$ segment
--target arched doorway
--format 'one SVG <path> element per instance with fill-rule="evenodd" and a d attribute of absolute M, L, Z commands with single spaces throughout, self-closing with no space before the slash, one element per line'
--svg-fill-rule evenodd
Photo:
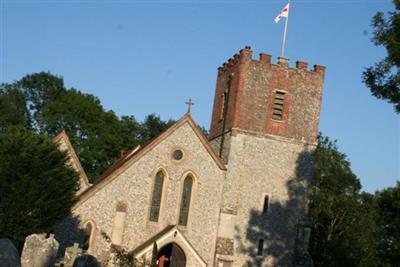
<path fill-rule="evenodd" d="M 183 251 L 177 244 L 173 243 L 169 243 L 160 249 L 157 255 L 158 261 L 158 267 L 185 267 L 186 265 L 186 257 Z"/>

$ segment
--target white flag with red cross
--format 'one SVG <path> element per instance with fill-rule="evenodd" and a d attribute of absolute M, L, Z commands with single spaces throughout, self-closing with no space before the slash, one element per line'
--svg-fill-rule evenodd
<path fill-rule="evenodd" d="M 280 12 L 276 17 L 274 20 L 276 24 L 277 23 L 278 23 L 282 17 L 286 17 L 287 18 L 289 14 L 289 7 L 290 3 L 288 3 Z"/>

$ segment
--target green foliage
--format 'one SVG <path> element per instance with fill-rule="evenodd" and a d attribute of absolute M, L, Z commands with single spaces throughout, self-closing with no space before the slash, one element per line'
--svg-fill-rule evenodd
<path fill-rule="evenodd" d="M 160 117 L 155 114 L 149 114 L 145 119 L 141 126 L 142 127 L 141 132 L 139 136 L 139 139 L 141 143 L 145 143 L 156 137 L 162 132 L 173 124 L 175 123 L 175 121 L 171 119 L 165 122 L 160 119 Z"/>
<path fill-rule="evenodd" d="M 10 238 L 20 249 L 26 236 L 30 234 L 50 231 L 58 221 L 68 213 L 75 200 L 75 195 L 78 185 L 78 177 L 75 171 L 66 164 L 68 158 L 66 153 L 60 152 L 56 144 L 46 137 L 18 127 L 9 127 L 0 133 L 0 236 Z"/>
<path fill-rule="evenodd" d="M 379 12 L 373 17 L 372 24 L 374 32 L 373 42 L 377 45 L 381 45 L 385 47 L 387 52 L 387 57 L 374 65 L 373 67 L 368 67 L 363 73 L 363 81 L 370 89 L 373 95 L 378 98 L 387 100 L 394 105 L 396 113 L 400 113 L 400 74 L 399 70 L 400 64 L 400 13 L 398 12 L 400 8 L 400 0 L 393 0 L 396 12 L 389 12 L 387 19 L 384 14 L 385 13 Z"/>
<path fill-rule="evenodd" d="M 16 86 L 10 85 L 5 85 L 0 88 L 0 131 L 3 130 L 12 125 L 15 126 L 19 126 L 27 128 L 30 128 L 31 123 L 30 119 L 30 115 L 29 111 L 26 106 L 26 95 L 19 90 Z"/>
<path fill-rule="evenodd" d="M 139 260 L 135 259 L 135 255 L 130 251 L 129 251 L 122 247 L 113 245 L 111 239 L 106 233 L 102 231 L 101 234 L 103 240 L 109 245 L 111 257 L 106 264 L 111 264 L 112 266 L 125 267 L 148 267 L 157 266 L 157 265 L 147 261 L 146 260 L 145 258 Z"/>
<path fill-rule="evenodd" d="M 133 129 L 129 123 L 136 123 L 131 117 L 129 121 L 126 117 L 122 123 L 112 111 L 105 111 L 97 98 L 92 95 L 82 93 L 74 89 L 65 90 L 60 97 L 50 102 L 41 109 L 40 124 L 41 132 L 49 136 L 53 136 L 60 132 L 64 129 L 68 134 L 81 162 L 91 181 L 93 181 L 107 168 L 118 158 L 120 150 L 131 148 L 123 146 L 125 144 L 135 144 L 134 135 L 126 131 Z"/>
<path fill-rule="evenodd" d="M 383 190 L 376 193 L 376 200 L 378 204 L 380 216 L 379 223 L 378 253 L 380 260 L 379 266 L 397 266 L 400 262 L 400 183 L 399 181 L 395 187 Z"/>
<path fill-rule="evenodd" d="M 208 134 L 209 134 L 207 130 L 206 131 L 206 127 L 205 129 L 204 126 L 197 125 L 198 129 L 202 132 L 205 137 L 208 138 Z"/>
<path fill-rule="evenodd" d="M 139 124 L 133 116 L 124 116 L 120 118 L 112 111 L 106 111 L 101 104 L 99 99 L 92 95 L 83 93 L 74 88 L 68 89 L 64 87 L 63 79 L 46 72 L 42 72 L 25 76 L 21 80 L 11 84 L 1 84 L 0 89 L 0 130 L 12 126 L 22 126 L 50 137 L 54 136 L 63 130 L 67 133 L 88 176 L 92 183 L 119 157 L 121 150 L 129 150 L 136 146 L 147 142 L 158 135 L 175 122 L 172 120 L 165 122 L 158 116 L 154 114 L 147 116 L 144 122 Z"/>
<path fill-rule="evenodd" d="M 39 130 L 47 123 L 42 113 L 44 108 L 49 104 L 56 100 L 60 99 L 65 91 L 63 79 L 60 77 L 54 76 L 49 73 L 44 72 L 34 73 L 36 74 L 27 75 L 17 82 L 15 84 L 19 90 L 25 94 L 27 99 L 26 107 L 28 107 L 32 117 L 33 126 Z"/>
<path fill-rule="evenodd" d="M 315 170 L 310 202 L 310 215 L 312 222 L 312 233 L 310 243 L 310 251 L 316 266 L 378 266 L 382 267 L 397 266 L 400 261 L 400 182 L 393 188 L 389 188 L 379 192 L 374 195 L 360 191 L 361 187 L 358 178 L 352 173 L 349 162 L 344 154 L 338 151 L 336 144 L 326 137 L 320 137 L 315 157 Z"/>
<path fill-rule="evenodd" d="M 315 170 L 312 190 L 310 202 L 310 215 L 312 223 L 312 234 L 310 242 L 310 251 L 316 266 L 375 266 L 375 244 L 377 208 L 372 195 L 365 193 L 360 193 L 361 186 L 358 179 L 351 170 L 349 162 L 344 154 L 338 151 L 335 143 L 331 141 L 326 137 L 320 137 L 316 153 Z"/>

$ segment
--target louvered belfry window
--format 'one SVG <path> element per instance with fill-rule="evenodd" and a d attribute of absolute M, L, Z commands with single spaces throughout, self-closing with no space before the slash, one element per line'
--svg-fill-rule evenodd
<path fill-rule="evenodd" d="M 277 120 L 283 120 L 284 104 L 285 97 L 286 93 L 282 91 L 276 91 L 275 94 L 275 96 L 273 104 L 273 108 L 272 119 Z"/>
<path fill-rule="evenodd" d="M 158 171 L 156 175 L 155 180 L 152 198 L 150 214 L 150 221 L 152 221 L 157 222 L 159 218 L 160 209 L 162 197 L 163 184 L 164 180 L 164 174 L 162 171 Z"/>

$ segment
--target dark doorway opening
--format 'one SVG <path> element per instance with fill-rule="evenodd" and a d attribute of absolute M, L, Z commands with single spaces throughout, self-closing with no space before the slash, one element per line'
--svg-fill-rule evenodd
<path fill-rule="evenodd" d="M 185 267 L 186 265 L 186 257 L 183 251 L 178 245 L 174 243 L 171 243 L 166 245 L 160 249 L 157 255 L 158 261 L 158 267 Z"/>

